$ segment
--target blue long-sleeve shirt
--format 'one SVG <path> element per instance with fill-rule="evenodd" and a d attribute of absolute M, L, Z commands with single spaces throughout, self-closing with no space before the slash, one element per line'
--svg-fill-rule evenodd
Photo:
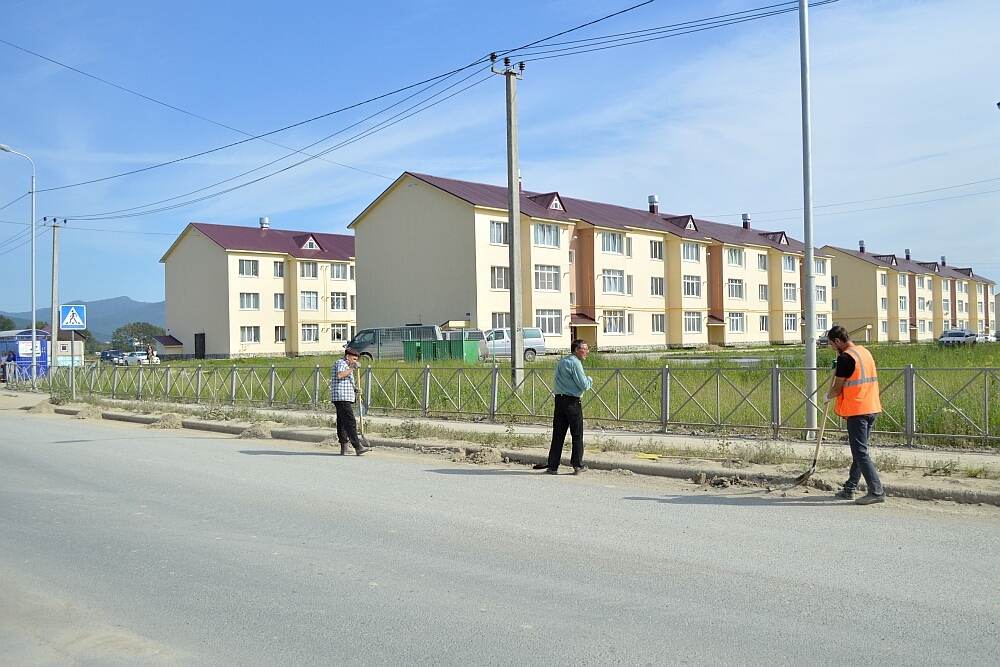
<path fill-rule="evenodd" d="M 575 354 L 568 354 L 557 363 L 554 379 L 554 393 L 582 397 L 583 393 L 592 387 L 593 381 L 591 377 L 586 376 L 580 359 Z"/>

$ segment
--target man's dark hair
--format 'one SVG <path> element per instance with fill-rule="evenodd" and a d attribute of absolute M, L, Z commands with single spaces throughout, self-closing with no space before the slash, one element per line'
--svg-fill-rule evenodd
<path fill-rule="evenodd" d="M 837 325 L 831 328 L 827 334 L 828 340 L 838 340 L 846 343 L 850 341 L 850 336 L 846 329 L 842 326 Z"/>
<path fill-rule="evenodd" d="M 582 339 L 576 339 L 571 342 L 571 353 L 576 351 L 578 349 L 583 345 L 589 345 L 586 340 Z"/>
<path fill-rule="evenodd" d="M 358 351 L 351 347 L 349 347 L 345 349 L 345 356 L 360 356 Z"/>

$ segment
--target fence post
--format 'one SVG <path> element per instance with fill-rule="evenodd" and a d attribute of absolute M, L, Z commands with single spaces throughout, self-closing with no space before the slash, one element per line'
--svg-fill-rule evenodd
<path fill-rule="evenodd" d="M 989 370 L 983 369 L 984 381 L 984 410 L 983 435 L 984 442 L 988 445 L 990 433 L 989 408 L 989 384 L 990 374 Z"/>
<path fill-rule="evenodd" d="M 424 371 L 423 403 L 422 408 L 423 415 L 425 418 L 428 414 L 430 401 L 430 366 L 426 364 Z"/>
<path fill-rule="evenodd" d="M 196 403 L 200 403 L 200 398 L 202 390 L 203 377 L 203 373 L 202 366 L 198 365 L 197 369 L 196 384 Z"/>
<path fill-rule="evenodd" d="M 911 446 L 913 441 L 915 430 L 916 412 L 915 407 L 915 374 L 913 364 L 908 364 L 904 371 L 904 428 L 907 446 Z"/>
<path fill-rule="evenodd" d="M 773 437 L 775 439 L 779 438 L 779 433 L 781 422 L 781 407 L 780 384 L 780 372 L 779 367 L 776 363 L 771 370 L 771 421 Z"/>
<path fill-rule="evenodd" d="M 116 393 L 118 384 L 119 368 L 117 364 L 115 364 L 113 371 L 112 392 L 112 396 L 113 400 L 116 397 Z"/>
<path fill-rule="evenodd" d="M 314 374 L 314 384 L 312 406 L 313 404 L 313 409 L 317 409 L 318 405 L 319 398 L 320 384 L 320 366 L 316 364 Z"/>
<path fill-rule="evenodd" d="M 143 369 L 141 363 L 137 369 L 137 381 L 136 396 L 136 400 L 141 400 L 142 396 L 143 380 Z"/>
<path fill-rule="evenodd" d="M 492 369 L 491 386 L 491 391 L 489 411 L 489 417 L 491 422 L 495 422 L 498 406 L 499 374 L 499 367 L 495 364 Z"/>
<path fill-rule="evenodd" d="M 371 392 L 373 373 L 372 366 L 369 364 L 366 368 L 365 374 L 364 387 L 363 414 L 367 415 L 370 409 L 371 397 Z"/>
<path fill-rule="evenodd" d="M 170 366 L 168 365 L 165 370 L 165 393 L 164 397 L 165 399 L 169 398 L 170 392 Z"/>
<path fill-rule="evenodd" d="M 95 379 L 95 375 L 98 367 L 92 366 L 90 369 L 90 375 L 88 385 L 88 391 L 91 396 L 94 392 L 93 391 Z"/>
<path fill-rule="evenodd" d="M 275 388 L 276 372 L 274 364 L 270 365 L 269 380 L 268 402 L 269 406 L 273 406 L 274 400 Z"/>
<path fill-rule="evenodd" d="M 231 370 L 230 389 L 230 400 L 231 404 L 235 404 L 236 392 L 236 365 L 233 365 Z"/>
<path fill-rule="evenodd" d="M 667 430 L 667 425 L 670 419 L 670 375 L 669 366 L 665 364 L 661 371 L 661 429 L 665 434 Z"/>

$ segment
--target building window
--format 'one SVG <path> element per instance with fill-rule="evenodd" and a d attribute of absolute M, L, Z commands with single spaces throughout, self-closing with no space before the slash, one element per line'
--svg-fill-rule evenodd
<path fill-rule="evenodd" d="M 650 258 L 656 260 L 663 260 L 663 242 L 651 240 L 650 243 Z"/>
<path fill-rule="evenodd" d="M 240 293 L 240 310 L 259 310 L 259 293 Z"/>
<path fill-rule="evenodd" d="M 920 312 L 925 310 L 925 299 L 922 297 L 918 297 L 917 302 L 917 308 Z"/>
<path fill-rule="evenodd" d="M 655 334 L 661 334 L 665 333 L 665 314 L 659 313 L 661 314 L 652 314 L 651 319 L 651 332 Z"/>
<path fill-rule="evenodd" d="M 979 301 L 978 303 L 977 301 L 978 311 L 981 314 L 983 314 L 984 310 L 983 309 L 983 302 Z"/>
<path fill-rule="evenodd" d="M 331 292 L 330 297 L 330 309 L 337 311 L 344 311 L 348 310 L 348 296 L 346 292 Z"/>
<path fill-rule="evenodd" d="M 758 270 L 764 271 L 768 270 L 768 254 L 758 254 L 757 259 Z"/>
<path fill-rule="evenodd" d="M 798 315 L 794 313 L 786 313 L 784 316 L 784 332 L 798 332 Z"/>
<path fill-rule="evenodd" d="M 258 277 L 259 273 L 259 264 L 258 260 L 239 259 L 239 276 L 246 277 Z"/>
<path fill-rule="evenodd" d="M 572 266 L 575 262 L 575 251 L 571 250 L 568 253 L 568 263 Z"/>
<path fill-rule="evenodd" d="M 562 335 L 562 310 L 540 309 L 536 311 L 535 326 L 541 330 L 543 334 L 554 335 Z"/>
<path fill-rule="evenodd" d="M 614 254 L 623 254 L 623 235 L 619 233 L 614 233 L 604 232 L 601 234 L 602 238 L 602 252 Z"/>
<path fill-rule="evenodd" d="M 880 329 L 882 334 L 886 334 L 887 336 L 888 330 L 888 322 L 884 320 L 883 320 L 881 321 L 880 322 Z"/>
<path fill-rule="evenodd" d="M 797 287 L 796 283 L 783 283 L 783 300 L 787 302 L 793 302 L 797 300 L 796 296 L 797 294 Z"/>
<path fill-rule="evenodd" d="M 276 278 L 283 278 L 285 274 L 284 270 L 285 266 L 283 261 L 275 261 L 273 264 L 273 276 Z"/>
<path fill-rule="evenodd" d="M 510 286 L 509 275 L 510 277 L 509 267 L 499 266 L 493 266 L 491 269 L 491 290 L 509 290 Z"/>
<path fill-rule="evenodd" d="M 684 333 L 702 333 L 702 320 L 701 313 L 696 311 L 684 311 Z"/>
<path fill-rule="evenodd" d="M 624 270 L 604 269 L 602 273 L 603 279 L 603 292 L 606 294 L 624 294 Z"/>
<path fill-rule="evenodd" d="M 700 276 L 692 275 L 683 275 L 683 295 L 686 297 L 701 297 L 701 290 L 702 282 Z"/>
<path fill-rule="evenodd" d="M 632 237 L 625 237 L 625 253 L 626 257 L 631 258 L 632 256 Z"/>
<path fill-rule="evenodd" d="M 900 320 L 899 325 L 899 334 L 907 334 L 908 330 L 908 320 Z"/>
<path fill-rule="evenodd" d="M 497 245 L 509 245 L 508 223 L 500 221 L 490 221 L 490 244 Z"/>
<path fill-rule="evenodd" d="M 881 297 L 880 304 L 880 310 L 885 311 L 889 310 L 888 309 L 888 301 L 887 297 Z"/>
<path fill-rule="evenodd" d="M 348 264 L 344 263 L 332 263 L 330 266 L 330 278 L 334 280 L 348 280 L 349 273 L 348 268 Z"/>
<path fill-rule="evenodd" d="M 274 310 L 279 311 L 285 311 L 285 293 L 274 293 L 274 300 L 273 298 L 274 306 Z"/>
<path fill-rule="evenodd" d="M 318 278 L 318 264 L 315 262 L 300 262 L 300 277 L 305 278 Z"/>
<path fill-rule="evenodd" d="M 887 286 L 887 275 L 884 271 L 879 273 L 879 277 L 880 285 L 883 286 Z"/>
<path fill-rule="evenodd" d="M 795 272 L 796 268 L 795 256 L 785 255 L 783 257 L 783 272 Z"/>
<path fill-rule="evenodd" d="M 728 329 L 730 333 L 745 333 L 745 313 L 741 312 L 730 312 L 728 316 Z"/>
<path fill-rule="evenodd" d="M 351 264 L 349 268 L 350 280 L 355 280 L 355 265 Z"/>
<path fill-rule="evenodd" d="M 569 304 L 572 306 L 576 305 L 575 298 L 575 293 L 573 292 L 569 292 Z"/>
<path fill-rule="evenodd" d="M 899 311 L 908 311 L 908 298 L 905 296 L 899 296 Z"/>
<path fill-rule="evenodd" d="M 839 300 L 837 299 L 832 299 L 831 304 L 831 308 L 833 312 L 838 312 L 839 310 Z"/>
<path fill-rule="evenodd" d="M 918 275 L 917 280 L 917 287 L 922 289 L 923 287 L 924 289 L 924 277 Z"/>
<path fill-rule="evenodd" d="M 828 316 L 825 314 L 817 314 L 817 329 L 822 332 L 826 332 L 828 329 Z"/>
<path fill-rule="evenodd" d="M 493 329 L 504 329 L 510 327 L 510 319 L 509 312 L 492 312 L 491 324 Z"/>
<path fill-rule="evenodd" d="M 629 274 L 626 278 L 626 293 L 629 297 L 633 295 L 633 276 Z"/>
<path fill-rule="evenodd" d="M 660 277 L 652 277 L 650 285 L 650 292 L 651 296 L 658 297 L 664 297 L 664 278 Z"/>
<path fill-rule="evenodd" d="M 948 290 L 950 289 L 951 285 L 951 281 L 947 279 L 945 279 L 941 282 L 943 282 L 943 289 Z"/>
<path fill-rule="evenodd" d="M 318 310 L 318 292 L 314 291 L 303 291 L 300 295 L 300 306 L 301 310 L 311 310 L 313 311 Z"/>
<path fill-rule="evenodd" d="M 558 248 L 560 243 L 560 231 L 558 225 L 537 223 L 534 227 L 534 245 L 539 246 Z"/>
<path fill-rule="evenodd" d="M 926 324 L 924 320 L 919 320 L 918 323 L 918 329 L 920 334 L 926 333 Z"/>
<path fill-rule="evenodd" d="M 241 343 L 260 343 L 260 326 L 241 326 L 240 329 Z"/>
<path fill-rule="evenodd" d="M 302 342 L 318 342 L 319 338 L 319 324 L 302 324 L 301 327 Z"/>
<path fill-rule="evenodd" d="M 759 285 L 758 290 L 758 297 L 760 301 L 768 302 L 769 298 L 769 285 Z"/>
<path fill-rule="evenodd" d="M 535 265 L 534 275 L 535 283 L 535 289 L 539 291 L 560 291 L 560 279 L 561 275 L 560 271 L 560 267 L 551 265 Z"/>
<path fill-rule="evenodd" d="M 816 301 L 818 302 L 825 303 L 827 299 L 827 290 L 826 286 L 820 285 L 816 285 Z"/>
<path fill-rule="evenodd" d="M 286 340 L 286 326 L 275 326 L 274 329 L 275 343 L 284 343 Z"/>
<path fill-rule="evenodd" d="M 759 330 L 762 332 L 769 332 L 769 315 L 759 315 Z"/>
<path fill-rule="evenodd" d="M 344 341 L 348 341 L 348 324 L 344 323 L 345 324 L 331 324 L 331 339 L 333 342 Z"/>
<path fill-rule="evenodd" d="M 603 313 L 604 326 L 603 331 L 607 334 L 624 334 L 625 318 L 625 311 L 621 310 L 605 310 Z"/>
<path fill-rule="evenodd" d="M 627 334 L 634 334 L 634 313 L 627 313 Z"/>
<path fill-rule="evenodd" d="M 687 261 L 700 262 L 700 245 L 696 243 L 684 242 L 682 245 L 682 256 L 683 260 Z"/>
<path fill-rule="evenodd" d="M 318 249 L 319 247 L 317 243 L 316 243 L 314 239 L 310 238 L 302 247 L 304 249 Z"/>
<path fill-rule="evenodd" d="M 743 266 L 744 258 L 744 251 L 739 248 L 727 248 L 727 264 L 730 266 Z"/>
<path fill-rule="evenodd" d="M 356 308 L 356 296 L 351 294 L 350 299 L 350 310 L 355 312 Z"/>
<path fill-rule="evenodd" d="M 838 288 L 839 286 L 839 280 L 837 275 L 832 275 L 831 278 L 831 288 Z"/>
<path fill-rule="evenodd" d="M 926 309 L 929 312 L 933 312 L 933 302 L 931 299 L 927 299 L 925 303 Z"/>
<path fill-rule="evenodd" d="M 736 279 L 730 278 L 728 281 L 728 294 L 729 298 L 743 300 L 744 298 L 744 283 L 742 279 Z"/>
<path fill-rule="evenodd" d="M 814 259 L 814 265 L 815 271 L 813 272 L 817 275 L 826 275 L 826 260 L 822 259 Z"/>
<path fill-rule="evenodd" d="M 907 276 L 902 274 L 898 276 L 898 283 L 900 287 L 906 287 L 907 285 Z"/>

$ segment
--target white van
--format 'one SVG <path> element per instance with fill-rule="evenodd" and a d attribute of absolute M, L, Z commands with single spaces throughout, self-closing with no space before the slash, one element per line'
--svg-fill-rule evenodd
<path fill-rule="evenodd" d="M 485 333 L 485 339 L 480 342 L 480 352 L 482 357 L 489 358 L 500 356 L 510 356 L 511 352 L 510 329 L 487 329 Z M 540 329 L 525 327 L 524 332 L 524 360 L 529 362 L 534 360 L 536 356 L 546 354 L 546 347 L 544 337 Z"/>

